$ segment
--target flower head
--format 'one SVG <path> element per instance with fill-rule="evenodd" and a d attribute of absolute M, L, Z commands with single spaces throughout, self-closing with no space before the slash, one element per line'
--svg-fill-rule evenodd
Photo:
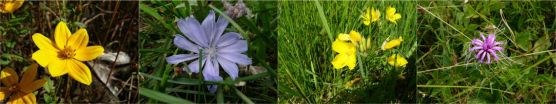
<path fill-rule="evenodd" d="M 91 85 L 92 79 L 90 69 L 83 63 L 80 61 L 89 61 L 94 59 L 103 54 L 104 50 L 103 46 L 87 46 L 89 39 L 87 31 L 83 28 L 78 30 L 72 35 L 70 31 L 65 22 L 59 22 L 56 27 L 54 31 L 54 38 L 55 42 L 53 42 L 49 39 L 40 33 L 36 33 L 32 36 L 33 42 L 40 49 L 32 54 L 32 58 L 40 65 L 47 68 L 49 73 L 52 77 L 56 77 L 67 74 L 72 78 L 79 82 L 87 85 Z"/>
<path fill-rule="evenodd" d="M 396 9 L 390 6 L 389 6 L 386 11 L 386 16 L 387 20 L 388 20 L 393 23 L 397 23 L 397 20 L 401 18 L 401 14 L 397 13 L 396 14 Z"/>
<path fill-rule="evenodd" d="M 359 33 L 355 31 L 351 31 L 350 34 L 348 34 L 340 33 L 337 38 L 332 44 L 332 48 L 334 52 L 338 53 L 335 57 L 332 62 L 334 68 L 336 69 L 340 69 L 346 66 L 351 70 L 355 68 L 356 62 L 356 53 L 357 47 L 362 37 Z"/>
<path fill-rule="evenodd" d="M 243 40 L 239 33 L 233 32 L 223 33 L 229 23 L 222 15 L 215 19 L 215 13 L 211 10 L 208 15 L 201 24 L 192 16 L 184 19 L 180 19 L 177 24 L 183 35 L 179 34 L 176 35 L 173 42 L 176 47 L 193 53 L 187 54 L 179 54 L 167 57 L 167 62 L 171 64 L 177 64 L 186 61 L 195 60 L 189 64 L 188 67 L 191 72 L 198 73 L 202 67 L 203 71 L 203 76 L 205 81 L 219 81 L 223 80 L 219 73 L 220 65 L 228 75 L 233 79 L 237 78 L 239 72 L 238 65 L 248 65 L 252 63 L 250 58 L 243 53 L 247 51 L 248 47 L 246 40 Z M 207 88 L 213 93 L 216 91 L 217 85 L 211 85 Z"/>
<path fill-rule="evenodd" d="M 383 43 L 381 47 L 382 50 L 386 50 L 394 48 L 400 45 L 403 40 L 401 36 L 397 39 L 395 39 L 388 41 L 388 39 L 385 41 Z"/>
<path fill-rule="evenodd" d="M 405 67 L 408 62 L 405 58 L 403 58 L 405 57 L 399 54 L 393 54 L 393 55 L 387 58 L 387 60 L 388 64 L 389 64 L 396 67 Z"/>
<path fill-rule="evenodd" d="M 33 92 L 39 89 L 43 86 L 46 81 L 45 79 L 41 79 L 35 80 L 37 73 L 37 69 L 38 65 L 37 64 L 33 64 L 24 72 L 22 77 L 20 81 L 18 75 L 14 70 L 10 68 L 6 68 L 1 71 L 1 73 L 0 77 L 3 87 L 0 88 L 0 101 L 5 99 L 9 97 L 10 98 L 7 103 L 10 104 L 36 104 L 36 98 Z"/>
<path fill-rule="evenodd" d="M 361 17 L 363 19 L 363 23 L 368 26 L 369 26 L 371 22 L 375 22 L 379 20 L 380 19 L 380 15 L 381 15 L 379 10 L 378 10 L 373 7 L 374 8 L 367 8 L 366 11 Z"/>
<path fill-rule="evenodd" d="M 24 0 L 3 0 L 1 1 L 0 2 L 0 12 L 3 13 L 12 13 L 16 10 L 21 7 L 24 2 Z"/>
<path fill-rule="evenodd" d="M 485 38 L 486 37 L 482 34 L 484 33 L 480 33 L 482 40 L 478 39 L 473 39 L 471 42 L 472 46 L 473 47 L 469 50 L 475 52 L 475 58 L 481 63 L 485 63 L 490 64 L 491 62 L 491 60 L 493 57 L 496 62 L 497 60 L 498 62 L 499 58 L 496 53 L 496 51 L 500 52 L 504 49 L 501 46 L 502 43 L 498 42 L 495 41 L 496 37 L 495 34 L 489 34 L 489 36 Z"/>

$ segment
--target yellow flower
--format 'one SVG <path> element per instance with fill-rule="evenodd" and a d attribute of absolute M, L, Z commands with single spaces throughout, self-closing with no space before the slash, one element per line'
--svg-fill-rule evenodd
<path fill-rule="evenodd" d="M 401 14 L 397 13 L 396 14 L 396 9 L 390 6 L 389 6 L 386 11 L 386 17 L 390 22 L 397 23 L 396 21 L 401 18 Z"/>
<path fill-rule="evenodd" d="M 92 81 L 91 73 L 89 68 L 83 63 L 80 61 L 90 61 L 103 54 L 104 50 L 103 46 L 91 46 L 87 47 L 89 37 L 86 29 L 80 29 L 72 35 L 65 22 L 61 22 L 57 24 L 54 33 L 54 38 L 55 42 L 53 42 L 43 35 L 39 33 L 35 33 L 32 37 L 33 41 L 39 49 L 39 50 L 32 54 L 32 59 L 36 60 L 40 66 L 48 67 L 48 71 L 52 77 L 56 77 L 67 74 L 74 79 L 83 84 L 90 85 Z"/>
<path fill-rule="evenodd" d="M 373 7 L 372 9 L 370 8 L 368 8 L 366 9 L 366 13 L 365 13 L 360 17 L 363 18 L 363 23 L 368 26 L 369 26 L 371 22 L 375 22 L 379 20 L 380 19 L 380 15 L 381 15 L 379 10 L 378 10 Z"/>
<path fill-rule="evenodd" d="M 338 53 L 333 60 L 332 63 L 335 69 L 340 69 L 346 66 L 351 70 L 355 68 L 356 62 L 356 54 L 357 46 L 361 40 L 361 34 L 355 31 L 352 31 L 348 34 L 340 33 L 337 38 L 332 44 L 332 50 Z"/>
<path fill-rule="evenodd" d="M 401 36 L 397 39 L 395 39 L 388 41 L 388 39 L 385 41 L 383 43 L 381 47 L 382 50 L 386 50 L 394 48 L 400 45 L 403 40 Z"/>
<path fill-rule="evenodd" d="M 16 10 L 21 7 L 24 2 L 24 0 L 2 0 L 0 3 L 0 12 L 3 13 L 11 13 L 15 11 Z"/>
<path fill-rule="evenodd" d="M 405 67 L 408 62 L 402 55 L 398 54 L 395 54 L 387 58 L 387 60 L 388 64 L 389 64 L 396 67 Z"/>
<path fill-rule="evenodd" d="M 0 101 L 6 99 L 7 97 L 11 98 L 6 102 L 9 104 L 36 104 L 36 96 L 32 93 L 35 91 L 39 89 L 43 86 L 46 81 L 47 80 L 43 79 L 35 80 L 37 73 L 37 69 L 38 65 L 36 64 L 32 64 L 24 73 L 23 71 L 23 76 L 21 80 L 19 80 L 19 76 L 18 75 L 14 70 L 10 68 L 6 68 L 1 71 L 1 77 L 1 81 L 4 86 L 0 88 Z"/>

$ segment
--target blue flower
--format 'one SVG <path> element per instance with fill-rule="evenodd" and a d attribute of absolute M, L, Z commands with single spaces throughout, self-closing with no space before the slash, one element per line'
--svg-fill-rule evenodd
<path fill-rule="evenodd" d="M 194 60 L 188 66 L 189 70 L 194 73 L 198 73 L 201 68 L 202 68 L 204 80 L 209 81 L 223 81 L 219 70 L 221 66 L 226 73 L 233 79 L 237 78 L 239 72 L 238 65 L 248 65 L 252 63 L 251 59 L 243 53 L 247 51 L 248 47 L 247 42 L 243 40 L 239 33 L 231 32 L 223 33 L 229 23 L 222 15 L 215 19 L 215 15 L 214 11 L 210 11 L 208 15 L 201 24 L 192 16 L 188 17 L 184 19 L 180 19 L 177 23 L 179 29 L 183 34 L 176 34 L 173 42 L 178 48 L 192 52 L 188 54 L 179 54 L 167 57 L 166 59 L 169 64 L 176 64 L 187 61 Z M 209 85 L 208 88 L 211 93 L 215 92 L 218 86 L 214 85 Z"/>

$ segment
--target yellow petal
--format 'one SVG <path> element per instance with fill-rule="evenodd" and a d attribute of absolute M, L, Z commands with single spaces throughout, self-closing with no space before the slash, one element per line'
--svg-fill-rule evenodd
<path fill-rule="evenodd" d="M 20 82 L 20 84 L 27 84 L 32 83 L 35 78 L 36 78 L 38 65 L 37 64 L 33 64 L 29 66 L 26 70 L 26 71 L 23 72 L 23 76 Z"/>
<path fill-rule="evenodd" d="M 72 59 L 61 60 L 57 59 L 58 60 L 53 60 L 48 66 L 48 71 L 52 77 L 56 77 L 67 74 L 70 67 L 68 67 L 69 60 L 70 62 Z"/>
<path fill-rule="evenodd" d="M 36 98 L 34 94 L 32 93 L 15 93 L 15 95 L 11 96 L 9 102 L 8 100 L 8 104 L 36 104 Z"/>
<path fill-rule="evenodd" d="M 371 15 L 372 21 L 374 22 L 379 20 L 381 15 L 380 11 L 375 9 L 376 8 L 372 8 Z"/>
<path fill-rule="evenodd" d="M 37 63 L 43 67 L 47 67 L 49 65 L 54 61 L 60 59 L 56 56 L 58 55 L 56 51 L 48 50 L 39 50 L 35 52 L 32 55 L 32 59 L 36 61 Z"/>
<path fill-rule="evenodd" d="M 46 82 L 46 80 L 44 79 L 40 79 L 35 81 L 34 81 L 30 83 L 21 83 L 18 85 L 20 88 L 19 90 L 26 93 L 31 93 L 39 89 L 40 87 L 41 89 Z"/>
<path fill-rule="evenodd" d="M 351 39 L 351 40 L 353 43 L 357 43 L 361 41 L 361 37 L 362 37 L 360 33 L 356 31 L 352 30 L 353 31 L 350 31 L 349 35 Z"/>
<path fill-rule="evenodd" d="M 337 55 L 336 55 L 332 62 L 334 68 L 336 69 L 340 69 L 346 66 L 349 66 L 347 67 L 351 70 L 354 69 L 354 68 L 356 64 L 356 59 L 355 54 L 339 54 Z"/>
<path fill-rule="evenodd" d="M 76 60 L 70 61 L 71 64 L 69 66 L 72 68 L 68 70 L 68 75 L 77 81 L 84 84 L 89 85 L 92 83 L 92 76 L 89 68 L 84 64 L 83 63 Z"/>
<path fill-rule="evenodd" d="M 398 37 L 400 38 L 396 39 L 386 42 L 384 42 L 381 48 L 382 50 L 386 50 L 394 48 L 400 45 L 403 40 L 402 37 Z"/>
<path fill-rule="evenodd" d="M 50 39 L 49 39 L 43 35 L 39 33 L 34 33 L 36 34 L 32 35 L 32 39 L 36 46 L 41 50 L 51 50 L 56 51 L 59 50 L 55 48 L 53 43 L 52 43 Z"/>
<path fill-rule="evenodd" d="M 76 56 L 75 54 L 74 58 L 80 61 L 89 61 L 94 59 L 103 54 L 104 54 L 103 51 L 104 53 L 104 48 L 101 46 L 90 46 L 88 47 L 79 49 L 74 52 L 76 52 Z"/>
<path fill-rule="evenodd" d="M 343 41 L 339 40 L 341 39 L 337 39 L 332 43 L 332 47 L 333 51 L 337 52 L 338 53 L 355 53 L 356 49 L 354 45 L 350 43 Z"/>
<path fill-rule="evenodd" d="M 340 33 L 337 38 L 337 40 L 346 41 L 351 41 L 351 38 L 349 34 Z"/>
<path fill-rule="evenodd" d="M 55 31 L 54 33 L 56 46 L 61 50 L 65 49 L 65 47 L 69 38 L 71 35 L 71 33 L 65 22 L 62 21 L 58 23 L 55 29 Z"/>
<path fill-rule="evenodd" d="M 19 79 L 18 75 L 13 69 L 9 68 L 4 68 L 0 73 L 0 78 L 3 85 L 4 83 L 4 86 L 12 86 L 18 83 Z"/>
<path fill-rule="evenodd" d="M 0 87 L 0 101 L 3 101 L 7 96 L 5 95 L 10 95 L 10 93 L 11 93 L 7 87 Z"/>
<path fill-rule="evenodd" d="M 346 63 L 349 69 L 352 70 L 355 68 L 356 64 L 356 54 L 348 54 L 348 60 L 346 60 Z"/>
<path fill-rule="evenodd" d="M 24 104 L 37 104 L 36 101 L 36 96 L 32 93 L 28 93 L 22 97 L 22 99 L 24 102 Z"/>
<path fill-rule="evenodd" d="M 11 13 L 18 9 L 19 8 L 20 8 L 23 3 L 23 0 L 17 0 L 13 1 L 1 1 L 6 3 L 4 3 L 2 8 L 0 8 L 0 12 L 5 13 Z"/>
<path fill-rule="evenodd" d="M 361 16 L 363 23 L 364 24 L 368 26 L 369 25 L 370 25 L 371 20 L 371 16 L 369 15 L 371 15 L 370 11 L 371 13 L 370 8 L 367 8 L 365 14 L 364 12 Z"/>
<path fill-rule="evenodd" d="M 401 55 L 399 54 L 395 54 L 387 58 L 387 60 L 388 64 L 389 64 L 396 67 L 406 67 L 404 66 L 408 63 L 407 60 Z"/>
<path fill-rule="evenodd" d="M 72 49 L 76 49 L 85 48 L 87 46 L 89 38 L 86 29 L 80 29 L 72 35 L 70 36 L 68 41 L 67 46 L 74 48 Z"/>
<path fill-rule="evenodd" d="M 339 54 L 335 56 L 332 62 L 333 67 L 336 69 L 340 69 L 346 66 L 347 66 L 346 62 L 348 59 L 348 55 L 346 54 Z"/>

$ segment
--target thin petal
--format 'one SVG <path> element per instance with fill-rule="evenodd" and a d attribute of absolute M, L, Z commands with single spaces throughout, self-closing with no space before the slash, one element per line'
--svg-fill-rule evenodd
<path fill-rule="evenodd" d="M 197 58 L 200 56 L 197 54 L 178 54 L 176 55 L 170 56 L 166 58 L 166 61 L 171 64 L 176 64 L 186 61 L 192 60 Z"/>
<path fill-rule="evenodd" d="M 482 46 L 483 44 L 483 42 L 481 40 L 477 39 L 473 39 L 472 42 L 473 45 Z"/>
<path fill-rule="evenodd" d="M 214 11 L 209 11 L 209 12 L 206 18 L 202 21 L 201 25 L 206 34 L 204 37 L 208 39 L 211 43 L 216 34 L 215 32 L 217 31 L 213 30 L 215 26 L 216 18 L 215 20 L 215 15 Z"/>
<path fill-rule="evenodd" d="M 237 53 L 218 53 L 218 56 L 222 58 L 226 59 L 234 63 L 236 63 L 242 65 L 248 65 L 252 63 L 251 59 L 247 56 L 243 54 Z"/>
<path fill-rule="evenodd" d="M 215 37 L 212 38 L 214 38 L 213 42 L 217 42 L 218 39 L 220 39 L 224 32 L 224 31 L 228 25 L 229 24 L 228 20 L 225 19 L 224 16 L 219 16 L 217 21 L 216 24 L 214 31 L 215 33 Z M 233 33 L 235 33 L 234 31 Z M 239 37 L 239 34 L 238 35 Z"/>
<path fill-rule="evenodd" d="M 192 17 L 188 17 L 184 20 L 179 20 L 178 23 L 178 27 L 183 34 L 195 43 L 203 47 L 208 47 L 208 43 L 206 38 L 206 34 L 204 30 L 201 26 L 201 25 L 195 18 L 191 16 Z"/>
<path fill-rule="evenodd" d="M 209 81 L 214 81 L 212 82 L 221 81 L 223 80 L 221 76 L 219 76 L 218 65 L 215 66 L 211 60 L 209 59 L 207 60 L 206 61 L 206 65 L 204 66 L 203 73 L 204 80 Z M 214 93 L 216 90 L 217 86 L 215 85 L 210 85 L 209 84 L 208 89 L 211 93 Z"/>
<path fill-rule="evenodd" d="M 52 63 L 53 61 L 58 60 L 57 54 L 58 55 L 56 51 L 48 50 L 39 50 L 35 52 L 32 55 L 32 59 L 36 61 L 37 63 L 43 67 L 46 67 Z"/>
<path fill-rule="evenodd" d="M 89 46 L 89 47 L 77 49 L 75 52 L 75 54 L 74 58 L 80 61 L 89 61 L 94 59 L 98 57 L 103 54 L 104 54 L 104 48 L 101 46 Z"/>
<path fill-rule="evenodd" d="M 217 65 L 215 65 L 215 62 L 214 64 L 212 59 L 206 59 L 205 61 L 205 65 L 203 69 L 203 76 L 219 76 L 219 66 Z"/>
<path fill-rule="evenodd" d="M 499 58 L 496 53 L 495 51 L 491 50 L 489 50 L 489 53 L 492 54 L 492 55 L 497 62 L 499 59 Z"/>
<path fill-rule="evenodd" d="M 53 46 L 55 45 L 51 42 L 52 41 L 43 35 L 39 33 L 34 33 L 36 34 L 32 35 L 32 39 L 35 44 L 39 49 L 40 50 L 59 50 Z"/>
<path fill-rule="evenodd" d="M 476 59 L 480 60 L 481 57 L 484 51 L 485 50 L 479 50 L 476 55 L 476 57 L 475 55 Z"/>
<path fill-rule="evenodd" d="M 498 51 L 504 50 L 503 49 L 503 48 L 498 46 L 496 46 L 491 49 Z"/>
<path fill-rule="evenodd" d="M 79 30 L 69 37 L 69 39 L 67 45 L 68 46 L 74 49 L 79 49 L 87 47 L 87 46 L 89 39 L 88 34 L 86 30 L 87 29 L 79 29 Z"/>
<path fill-rule="evenodd" d="M 218 48 L 218 52 L 227 53 L 242 53 L 247 51 L 248 49 L 248 43 L 244 40 L 240 40 L 230 45 L 221 47 Z"/>
<path fill-rule="evenodd" d="M 68 62 L 68 61 L 72 61 L 70 60 L 61 60 L 55 59 L 57 60 L 53 60 L 48 66 L 48 71 L 52 77 L 56 77 L 67 74 L 69 72 L 67 71 L 70 67 L 67 66 Z"/>
<path fill-rule="evenodd" d="M 486 39 L 487 40 L 482 32 L 481 34 L 480 32 L 480 35 L 482 39 L 484 42 L 485 43 L 486 43 Z"/>
<path fill-rule="evenodd" d="M 200 49 L 202 48 L 197 45 L 192 43 L 184 37 L 183 36 L 178 34 L 179 35 L 176 35 L 173 42 L 175 46 L 181 49 L 189 51 L 196 53 L 199 53 L 199 49 Z"/>
<path fill-rule="evenodd" d="M 480 49 L 482 49 L 482 47 L 480 46 L 474 46 L 476 47 L 472 47 L 470 50 L 472 51 Z"/>
<path fill-rule="evenodd" d="M 55 29 L 55 32 L 54 32 L 56 47 L 57 45 L 58 49 L 65 49 L 65 47 L 69 38 L 71 35 L 71 33 L 65 22 L 62 21 L 58 23 Z"/>
<path fill-rule="evenodd" d="M 491 55 L 492 54 L 486 53 L 487 63 L 488 64 L 492 63 L 491 62 L 491 57 L 490 59 Z"/>
<path fill-rule="evenodd" d="M 36 104 L 36 96 L 32 93 L 28 93 L 22 97 L 22 102 L 23 100 L 24 104 Z"/>
<path fill-rule="evenodd" d="M 480 59 L 482 62 L 485 62 L 485 58 L 488 53 L 485 51 L 483 51 L 483 53 Z"/>
<path fill-rule="evenodd" d="M 490 34 L 487 39 L 488 39 L 487 42 L 488 40 L 488 44 L 495 44 L 495 40 L 496 36 L 494 34 Z"/>
<path fill-rule="evenodd" d="M 198 73 L 200 69 L 200 67 L 203 67 L 204 63 L 203 65 L 200 65 L 199 61 L 200 63 L 200 60 L 198 59 L 194 61 L 188 65 L 189 70 L 191 70 L 191 72 L 196 73 Z M 203 59 L 203 61 L 205 60 L 207 59 Z"/>
<path fill-rule="evenodd" d="M 20 83 L 29 84 L 27 83 L 32 83 L 34 79 L 36 79 L 38 65 L 37 64 L 33 64 L 29 66 L 26 71 L 23 72 L 23 76 L 21 81 L 20 82 Z"/>
<path fill-rule="evenodd" d="M 226 59 L 220 58 L 217 59 L 219 63 L 222 67 L 227 74 L 228 72 L 228 74 L 232 79 L 236 79 L 238 77 L 239 71 L 238 66 L 234 63 Z"/>
<path fill-rule="evenodd" d="M 4 68 L 0 73 L 0 79 L 3 85 L 6 86 L 12 86 L 18 83 L 19 79 L 19 77 L 17 73 L 11 68 Z"/>
<path fill-rule="evenodd" d="M 20 91 L 27 93 L 31 93 L 39 89 L 40 87 L 41 89 L 46 82 L 46 80 L 44 79 L 40 79 L 35 81 L 34 81 L 30 83 L 20 83 L 19 86 L 21 87 Z"/>
<path fill-rule="evenodd" d="M 220 38 L 218 41 L 217 47 L 221 47 L 230 45 L 238 41 L 239 40 L 241 40 L 241 37 L 239 33 L 233 32 L 230 32 L 226 33 L 221 37 Z"/>
<path fill-rule="evenodd" d="M 67 66 L 71 68 L 66 70 L 68 70 L 68 72 L 69 76 L 77 81 L 86 85 L 90 85 L 92 82 L 92 76 L 89 68 L 84 64 L 83 63 L 76 60 L 72 60 L 68 62 L 70 64 Z"/>

